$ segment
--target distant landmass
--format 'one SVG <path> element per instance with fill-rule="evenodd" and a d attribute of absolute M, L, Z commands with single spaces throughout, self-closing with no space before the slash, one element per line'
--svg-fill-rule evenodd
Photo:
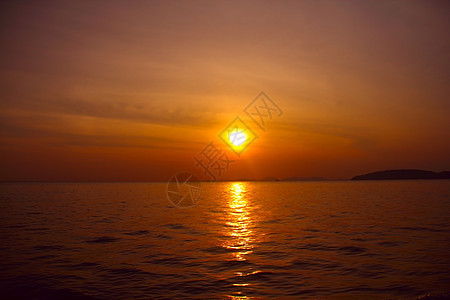
<path fill-rule="evenodd" d="M 325 178 L 319 177 L 290 177 L 282 179 L 284 181 L 326 181 L 330 180 Z"/>
<path fill-rule="evenodd" d="M 319 177 L 291 177 L 280 179 L 279 179 L 275 177 L 265 177 L 259 180 L 260 181 L 327 181 L 330 180 L 325 178 Z"/>
<path fill-rule="evenodd" d="M 428 171 L 424 170 L 410 169 L 399 169 L 397 170 L 389 170 L 379 171 L 353 177 L 352 180 L 397 180 L 420 179 L 450 179 L 450 171 L 438 172 Z"/>
<path fill-rule="evenodd" d="M 265 177 L 260 180 L 261 181 L 278 181 L 280 180 L 274 177 Z"/>

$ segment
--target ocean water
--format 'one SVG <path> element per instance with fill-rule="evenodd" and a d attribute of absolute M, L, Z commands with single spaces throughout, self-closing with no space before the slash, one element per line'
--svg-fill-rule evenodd
<path fill-rule="evenodd" d="M 6 183 L 0 185 L 0 298 L 5 299 L 70 299 L 87 298 L 110 299 L 245 299 L 352 298 L 356 299 L 415 298 L 429 294 L 448 293 L 450 284 L 450 181 L 247 182 L 202 183 L 202 196 L 197 206 L 181 209 L 170 204 L 166 195 L 166 183 Z"/>

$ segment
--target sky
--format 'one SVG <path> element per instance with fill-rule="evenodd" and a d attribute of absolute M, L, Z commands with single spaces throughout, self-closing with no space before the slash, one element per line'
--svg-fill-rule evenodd
<path fill-rule="evenodd" d="M 450 17 L 450 2 L 446 1 L 209 1 L 2 1 L 0 11 L 0 181 L 165 181 L 178 172 L 191 172 L 200 178 L 209 176 L 194 158 L 204 158 L 205 149 L 213 142 L 222 157 L 231 161 L 216 179 L 247 179 L 321 176 L 332 179 L 343 179 L 377 170 L 411 168 L 441 171 L 450 169 Z M 238 155 L 218 137 L 237 116 L 259 137 Z M 283 113 L 266 120 L 264 131 L 244 112 L 262 90 Z"/>

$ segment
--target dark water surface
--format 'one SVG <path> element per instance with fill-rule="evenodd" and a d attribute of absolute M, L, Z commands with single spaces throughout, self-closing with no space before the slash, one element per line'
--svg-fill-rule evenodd
<path fill-rule="evenodd" d="M 165 192 L 166 185 L 161 183 L 23 183 L 0 184 L 0 298 L 31 298 L 35 299 L 88 297 L 105 299 L 128 298 L 206 298 L 210 299 L 285 298 L 415 298 L 422 295 L 447 292 L 450 281 L 450 181 L 306 182 L 244 182 L 204 183 L 201 202 L 197 206 L 185 209 L 176 208 L 168 203 Z"/>

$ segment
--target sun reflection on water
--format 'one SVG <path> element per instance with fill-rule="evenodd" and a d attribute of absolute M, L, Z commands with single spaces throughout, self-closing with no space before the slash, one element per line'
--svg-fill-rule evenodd
<path fill-rule="evenodd" d="M 250 212 L 248 206 L 247 199 L 245 195 L 247 191 L 246 183 L 230 183 L 229 189 L 230 195 L 228 204 L 229 208 L 229 218 L 226 224 L 229 228 L 227 235 L 231 238 L 223 245 L 225 248 L 235 250 L 233 253 L 234 260 L 240 261 L 244 261 L 246 260 L 245 256 L 252 252 L 253 246 L 253 232 L 251 228 L 252 221 Z"/>
<path fill-rule="evenodd" d="M 226 260 L 230 262 L 230 266 L 232 266 L 232 284 L 235 290 L 232 295 L 226 295 L 231 299 L 253 299 L 245 295 L 255 283 L 256 274 L 262 271 L 254 267 L 253 258 L 249 259 L 251 253 L 256 250 L 256 246 L 261 240 L 260 233 L 256 232 L 258 227 L 255 225 L 259 222 L 259 217 L 255 212 L 259 207 L 251 197 L 252 193 L 251 187 L 248 183 L 242 182 L 234 182 L 226 184 L 225 189 L 228 201 L 225 205 L 226 214 L 224 216 L 224 231 L 222 232 L 224 239 L 221 243 L 222 247 L 228 250 Z"/>

